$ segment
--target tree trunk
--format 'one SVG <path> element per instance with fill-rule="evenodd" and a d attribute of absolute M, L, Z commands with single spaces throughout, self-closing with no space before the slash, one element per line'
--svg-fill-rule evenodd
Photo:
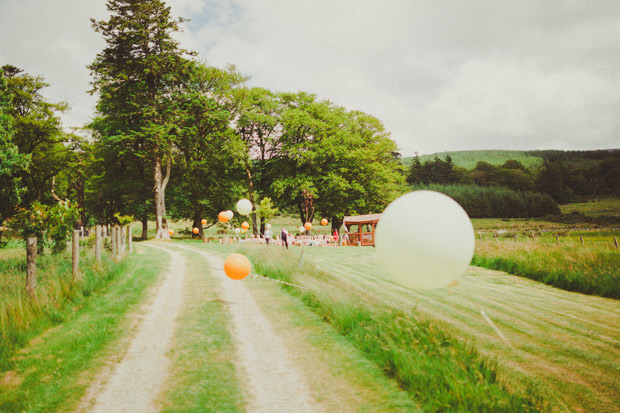
<path fill-rule="evenodd" d="M 156 213 L 156 240 L 169 240 L 170 236 L 167 230 L 167 224 L 165 221 L 165 191 L 170 175 L 171 166 L 170 161 L 167 162 L 166 169 L 166 177 L 162 176 L 161 162 L 162 160 L 160 155 L 156 155 L 155 159 L 154 174 L 154 181 L 155 185 L 154 189 L 155 197 L 154 197 Z"/>
<path fill-rule="evenodd" d="M 253 178 L 251 172 L 249 163 L 246 160 L 245 166 L 246 172 L 248 179 L 248 198 L 254 208 L 253 212 L 251 214 L 251 218 L 253 229 L 253 233 L 256 237 L 258 235 L 259 231 L 255 209 L 254 191 L 253 186 Z"/>
<path fill-rule="evenodd" d="M 148 238 L 148 220 L 146 214 L 141 218 L 142 229 L 141 234 L 141 239 L 143 240 L 147 240 Z"/>
<path fill-rule="evenodd" d="M 26 286 L 26 290 L 31 297 L 34 293 L 36 288 L 36 269 L 37 247 L 37 237 L 33 236 L 29 236 L 27 239 L 27 269 Z"/>

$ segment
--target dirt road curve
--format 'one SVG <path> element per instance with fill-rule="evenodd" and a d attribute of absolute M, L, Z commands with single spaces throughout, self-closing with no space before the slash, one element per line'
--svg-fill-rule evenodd
<path fill-rule="evenodd" d="M 158 243 L 144 243 L 150 247 L 164 250 L 172 256 L 171 264 L 163 282 L 155 293 L 151 303 L 144 310 L 144 315 L 126 355 L 116 367 L 98 395 L 92 412 L 151 412 L 159 409 L 154 402 L 166 380 L 169 361 L 166 355 L 176 328 L 176 319 L 182 309 L 185 263 L 180 248 L 201 255 L 209 264 L 211 275 L 220 281 L 219 296 L 227 304 L 232 321 L 232 332 L 238 355 L 237 370 L 248 400 L 248 412 L 315 412 L 323 410 L 310 395 L 310 391 L 297 371 L 289 353 L 268 320 L 263 314 L 242 281 L 233 281 L 224 275 L 222 259 L 212 254 L 183 246 Z M 101 377 L 97 382 L 106 382 Z"/>

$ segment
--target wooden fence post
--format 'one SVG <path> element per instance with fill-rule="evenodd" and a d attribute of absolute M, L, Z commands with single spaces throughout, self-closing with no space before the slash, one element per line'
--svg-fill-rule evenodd
<path fill-rule="evenodd" d="M 531 233 L 531 235 L 534 245 L 536 242 L 534 233 Z"/>
<path fill-rule="evenodd" d="M 555 237 L 556 237 L 557 246 L 559 247 L 560 245 L 559 237 L 556 233 Z"/>
<path fill-rule="evenodd" d="M 121 247 L 122 249 L 121 242 L 121 227 L 119 226 L 115 226 L 116 244 L 116 257 L 118 258 L 121 254 Z"/>
<path fill-rule="evenodd" d="M 578 236 L 580 237 L 581 245 L 584 246 L 584 240 L 582 235 Z"/>
<path fill-rule="evenodd" d="M 81 230 L 73 230 L 72 257 L 72 272 L 74 281 L 79 279 L 79 256 L 80 246 Z"/>
<path fill-rule="evenodd" d="M 124 226 L 120 226 L 120 239 L 121 249 L 121 253 L 124 254 L 126 250 L 126 227 Z"/>
<path fill-rule="evenodd" d="M 513 237 L 515 242 L 517 242 L 517 237 L 516 233 L 513 233 Z"/>
<path fill-rule="evenodd" d="M 620 249 L 619 243 L 618 242 L 617 237 L 614 237 L 614 242 L 616 249 Z"/>
<path fill-rule="evenodd" d="M 35 291 L 37 282 L 36 277 L 36 269 L 37 247 L 37 236 L 27 236 L 27 269 L 26 286 L 26 290 L 29 295 L 33 295 Z"/>
<path fill-rule="evenodd" d="M 112 225 L 110 233 L 111 244 L 112 254 L 112 258 L 115 259 L 117 255 L 117 245 L 116 240 L 117 242 L 116 231 L 116 227 Z"/>
<path fill-rule="evenodd" d="M 95 244 L 95 256 L 96 262 L 100 262 L 101 260 L 102 238 L 102 229 L 101 225 L 96 225 Z"/>
<path fill-rule="evenodd" d="M 131 255 L 133 249 L 132 246 L 132 237 L 133 237 L 132 233 L 132 229 L 131 225 L 129 226 L 128 227 L 128 234 L 127 239 L 128 247 L 128 251 Z"/>

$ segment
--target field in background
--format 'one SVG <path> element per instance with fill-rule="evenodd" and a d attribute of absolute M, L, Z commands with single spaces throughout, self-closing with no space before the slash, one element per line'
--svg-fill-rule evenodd
<path fill-rule="evenodd" d="M 517 160 L 529 169 L 536 169 L 544 164 L 541 157 L 532 155 L 529 151 L 484 150 L 478 150 L 476 151 L 452 151 L 442 152 L 424 155 L 420 155 L 419 159 L 421 163 L 431 160 L 437 157 L 443 161 L 449 155 L 452 159 L 453 163 L 457 166 L 469 169 L 473 169 L 480 160 L 497 166 L 502 165 L 508 160 Z M 414 157 L 404 157 L 401 162 L 406 166 L 410 166 Z"/>

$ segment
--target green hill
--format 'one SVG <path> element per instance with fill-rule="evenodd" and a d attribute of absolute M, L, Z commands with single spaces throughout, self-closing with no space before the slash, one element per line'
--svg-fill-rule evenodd
<path fill-rule="evenodd" d="M 589 164 L 610 157 L 616 157 L 620 155 L 620 149 L 610 149 L 606 150 L 580 151 L 544 150 L 527 151 L 507 150 L 483 150 L 461 151 L 448 151 L 419 156 L 421 162 L 423 163 L 436 157 L 443 160 L 449 155 L 452 159 L 455 165 L 471 170 L 480 161 L 484 161 L 494 165 L 502 165 L 508 160 L 514 160 L 518 161 L 528 168 L 532 169 L 536 169 L 542 165 L 544 159 L 555 160 L 561 160 L 575 165 L 582 164 Z M 414 157 L 404 157 L 401 162 L 406 166 L 410 166 Z"/>
<path fill-rule="evenodd" d="M 527 167 L 536 169 L 543 164 L 543 158 L 539 156 L 534 155 L 532 151 L 500 150 L 475 150 L 471 151 L 454 151 L 442 152 L 419 156 L 420 162 L 424 163 L 428 160 L 432 160 L 436 156 L 440 159 L 444 160 L 449 155 L 452 159 L 455 165 L 468 169 L 472 169 L 480 161 L 484 161 L 494 165 L 503 165 L 508 159 L 517 160 Z M 408 167 L 411 163 L 414 157 L 407 157 L 402 159 L 403 164 Z"/>

